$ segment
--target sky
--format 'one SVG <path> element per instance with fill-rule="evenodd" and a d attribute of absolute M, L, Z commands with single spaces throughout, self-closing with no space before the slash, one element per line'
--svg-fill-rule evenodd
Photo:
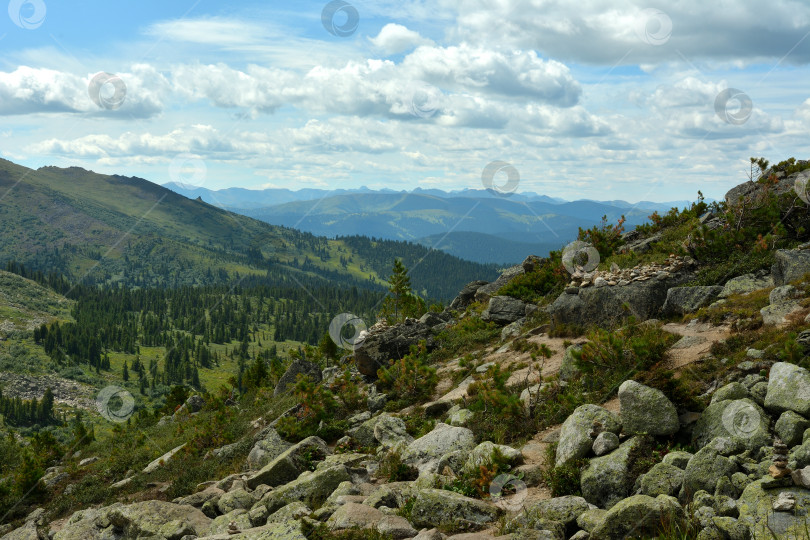
<path fill-rule="evenodd" d="M 10 0 L 7 15 L 0 13 L 0 157 L 31 167 L 58 165 L 214 189 L 233 187 L 264 188 L 483 189 L 529 191 L 567 199 L 651 201 L 694 200 L 699 189 L 709 198 L 721 198 L 728 189 L 746 180 L 751 156 L 807 159 L 810 118 L 810 2 L 794 0 L 683 0 L 659 3 L 633 0 L 271 1 L 146 0 L 141 2 Z"/>

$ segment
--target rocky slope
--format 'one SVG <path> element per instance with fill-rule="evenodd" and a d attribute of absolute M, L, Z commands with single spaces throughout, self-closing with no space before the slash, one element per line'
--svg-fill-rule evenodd
<path fill-rule="evenodd" d="M 210 451 L 208 459 L 223 459 L 243 447 L 251 448 L 239 471 L 198 484 L 195 491 L 169 501 L 155 495 L 84 509 L 60 520 L 39 508 L 1 538 L 72 540 L 121 538 L 177 539 L 314 539 L 353 530 L 359 537 L 426 540 L 494 538 L 531 539 L 699 538 L 704 539 L 803 538 L 810 526 L 810 372 L 805 369 L 810 349 L 810 281 L 810 245 L 778 252 L 770 273 L 743 274 L 716 286 L 688 286 L 698 268 L 692 258 L 671 256 L 664 262 L 590 272 L 578 268 L 563 293 L 542 306 L 499 293 L 502 288 L 542 263 L 535 256 L 508 270 L 494 283 L 473 282 L 444 310 L 393 327 L 373 326 L 355 351 L 354 378 L 361 386 L 367 408 L 351 417 L 335 446 L 315 436 L 293 443 L 282 438 L 278 416 L 255 418 L 249 433 L 236 443 Z M 560 391 L 582 384 L 580 352 L 597 333 L 571 342 L 553 333 L 559 323 L 622 325 L 632 315 L 634 327 L 678 335 L 668 340 L 660 370 L 632 374 L 606 395 L 582 392 L 584 400 L 562 421 L 510 446 L 483 439 L 471 404 L 481 392 L 498 387 L 491 373 L 510 368 L 505 387 L 518 388 L 522 414 L 530 417 L 540 408 L 554 406 Z M 442 335 L 467 319 L 500 327 L 500 341 L 437 365 L 440 381 L 430 399 L 417 405 L 431 427 L 415 434 L 407 422 L 415 407 L 392 411 L 375 380 L 377 370 L 406 355 L 410 346 L 423 342 L 428 350 L 443 347 Z M 736 324 L 754 319 L 762 325 L 761 336 L 777 340 L 765 348 L 748 347 L 742 359 L 733 355 Z M 131 471 L 106 489 L 123 491 L 128 484 L 146 483 L 184 448 L 178 445 L 139 471 Z M 92 468 L 96 457 L 77 455 L 45 477 L 48 488 L 70 490 L 67 471 Z M 336 379 L 338 367 L 321 371 L 302 361 L 292 365 L 277 393 L 282 394 L 296 373 L 311 373 L 325 385 Z M 676 382 L 703 378 L 696 401 L 676 400 L 667 392 Z M 160 421 L 164 424 L 191 422 L 203 403 L 197 395 L 177 413 Z M 573 472 L 564 488 L 576 494 L 553 496 L 560 471 Z M 792 356 L 784 358 L 781 339 L 794 343 Z M 461 489 L 468 479 L 476 479 L 478 490 Z M 704 403 L 701 411 L 688 407 L 691 402 Z M 281 416 L 299 414 L 300 405 Z M 668 384 L 658 384 L 666 371 Z"/>

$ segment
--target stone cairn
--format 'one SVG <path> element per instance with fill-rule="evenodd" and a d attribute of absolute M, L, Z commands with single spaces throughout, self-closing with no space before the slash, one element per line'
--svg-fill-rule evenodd
<path fill-rule="evenodd" d="M 589 433 L 589 437 L 592 439 L 596 439 L 600 433 L 604 430 L 604 426 L 598 420 L 594 420 L 593 422 L 591 431 Z"/>
<path fill-rule="evenodd" d="M 228 527 L 228 534 L 233 535 L 238 534 L 241 532 L 238 527 L 235 521 L 230 521 Z"/>
<path fill-rule="evenodd" d="M 587 273 L 582 266 L 577 266 L 568 287 L 573 288 L 579 288 L 613 286 L 625 286 L 635 282 L 641 282 L 656 278 L 665 279 L 678 272 L 692 267 L 697 263 L 690 257 L 682 257 L 671 254 L 663 264 L 654 263 L 647 265 L 640 265 L 627 269 L 620 269 L 617 264 L 613 263 L 609 271 L 603 271 L 595 270 Z"/>
<path fill-rule="evenodd" d="M 790 475 L 792 471 L 788 467 L 788 447 L 778 438 L 774 440 L 773 449 L 774 447 L 773 463 L 769 468 L 770 475 L 774 478 L 782 478 Z"/>

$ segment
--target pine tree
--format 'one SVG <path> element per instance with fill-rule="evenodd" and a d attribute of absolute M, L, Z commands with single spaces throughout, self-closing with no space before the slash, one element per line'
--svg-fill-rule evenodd
<path fill-rule="evenodd" d="M 124 382 L 128 382 L 129 378 L 128 366 L 126 360 L 125 360 L 123 365 L 123 369 L 122 376 Z"/>

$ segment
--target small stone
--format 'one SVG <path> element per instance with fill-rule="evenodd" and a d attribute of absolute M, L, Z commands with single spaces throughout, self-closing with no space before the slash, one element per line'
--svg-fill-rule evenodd
<path fill-rule="evenodd" d="M 784 512 L 788 512 L 792 511 L 795 507 L 796 503 L 795 495 L 791 493 L 787 492 L 781 492 L 777 497 L 772 506 L 774 511 Z"/>
<path fill-rule="evenodd" d="M 611 432 L 603 431 L 597 435 L 594 441 L 592 449 L 596 456 L 602 456 L 618 448 L 619 444 L 619 440 L 616 434 Z"/>

